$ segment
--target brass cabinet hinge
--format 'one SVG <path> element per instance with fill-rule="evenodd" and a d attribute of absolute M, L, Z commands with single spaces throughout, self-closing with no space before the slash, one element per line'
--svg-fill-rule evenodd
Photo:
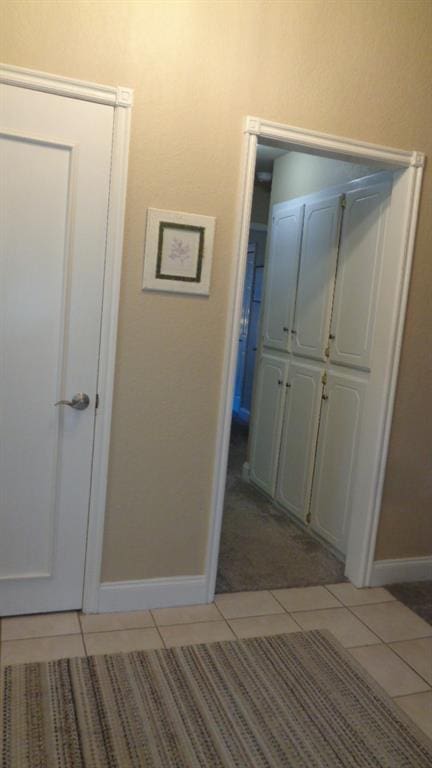
<path fill-rule="evenodd" d="M 322 375 L 321 382 L 324 385 L 328 384 L 327 383 L 327 371 L 324 371 Z"/>
<path fill-rule="evenodd" d="M 344 193 L 342 196 L 341 202 L 341 206 L 342 208 L 346 208 L 346 196 Z"/>

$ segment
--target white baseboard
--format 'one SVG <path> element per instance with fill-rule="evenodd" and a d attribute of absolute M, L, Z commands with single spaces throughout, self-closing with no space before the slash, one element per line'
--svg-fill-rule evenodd
<path fill-rule="evenodd" d="M 427 557 L 397 559 L 376 561 L 373 563 L 369 585 L 372 586 L 383 586 L 387 584 L 406 582 L 432 580 L 432 556 L 425 556 Z"/>
<path fill-rule="evenodd" d="M 132 581 L 110 582 L 100 583 L 98 607 L 99 612 L 116 612 L 129 611 L 207 603 L 207 581 L 204 575 L 177 577 Z"/>

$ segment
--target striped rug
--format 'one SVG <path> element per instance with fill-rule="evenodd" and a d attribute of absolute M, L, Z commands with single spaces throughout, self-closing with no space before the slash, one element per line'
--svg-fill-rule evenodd
<path fill-rule="evenodd" d="M 8 667 L 4 675 L 3 757 L 2 768 L 345 768 L 431 768 L 432 746 L 326 631 L 309 632 L 164 650 L 148 651 Z"/>

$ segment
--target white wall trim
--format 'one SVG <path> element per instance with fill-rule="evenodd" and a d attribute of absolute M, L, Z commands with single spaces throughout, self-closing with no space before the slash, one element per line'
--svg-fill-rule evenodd
<path fill-rule="evenodd" d="M 398 229 L 396 236 L 397 261 L 401 265 L 397 293 L 396 310 L 392 317 L 392 329 L 388 343 L 390 362 L 385 374 L 385 407 L 381 422 L 377 427 L 380 433 L 378 466 L 368 502 L 357 506 L 356 519 L 349 538 L 346 562 L 347 574 L 356 586 L 368 586 L 372 577 L 372 564 L 374 556 L 397 378 L 418 212 L 424 157 L 423 153 L 389 148 L 275 123 L 254 117 L 246 117 L 244 130 L 243 159 L 240 186 L 237 234 L 238 254 L 232 277 L 229 300 L 215 457 L 211 511 L 206 567 L 208 601 L 213 600 L 216 580 L 223 512 L 231 421 L 231 408 L 233 398 L 243 289 L 246 265 L 258 138 L 281 142 L 299 151 L 306 149 L 336 157 L 352 158 L 353 162 L 378 161 L 389 168 L 404 171 L 398 185 L 397 203 L 392 225 L 394 230 Z"/>
<path fill-rule="evenodd" d="M 133 90 L 129 88 L 103 85 L 36 71 L 29 69 L 4 64 L 0 64 L 0 80 L 9 85 L 31 89 L 82 100 L 90 101 L 117 107 L 131 107 L 133 102 Z"/>
<path fill-rule="evenodd" d="M 89 510 L 86 565 L 85 570 L 83 600 L 83 611 L 96 611 L 102 562 L 104 526 L 108 477 L 112 411 L 114 388 L 117 331 L 119 306 L 127 180 L 131 111 L 117 106 L 114 110 L 114 124 L 110 192 L 108 219 L 104 283 L 98 380 L 99 407 L 96 412 L 92 479 Z"/>
<path fill-rule="evenodd" d="M 391 165 L 395 165 L 399 167 L 423 167 L 425 163 L 425 155 L 421 152 L 395 149 L 362 141 L 282 124 L 255 117 L 247 117 L 245 130 L 248 134 L 258 136 L 263 139 L 273 140 L 296 145 L 296 152 L 306 148 L 316 149 L 321 153 L 325 152 L 352 157 L 358 160 L 363 159 L 382 162 Z"/>
<path fill-rule="evenodd" d="M 238 256 L 232 273 L 228 304 L 228 316 L 224 354 L 216 443 L 209 531 L 206 560 L 207 602 L 213 602 L 215 590 L 222 523 L 232 414 L 231 412 L 234 393 L 239 333 L 248 250 L 250 225 L 256 161 L 257 139 L 256 135 L 248 135 L 243 143 L 239 191 L 236 238 Z"/>
<path fill-rule="evenodd" d="M 133 581 L 111 582 L 102 583 L 99 588 L 99 594 L 98 605 L 92 610 L 102 612 L 147 610 L 147 609 L 185 605 L 200 604 L 206 602 L 207 582 L 205 575 L 200 575 Z M 90 607 L 86 612 L 91 612 Z"/>
<path fill-rule="evenodd" d="M 370 586 L 383 586 L 387 584 L 406 582 L 421 581 L 432 580 L 432 555 L 418 558 L 388 559 L 390 560 L 375 561 L 372 566 L 370 578 Z"/>
<path fill-rule="evenodd" d="M 403 174 L 408 176 L 405 200 L 405 210 L 400 214 L 404 221 L 404 237 L 401 246 L 405 253 L 404 264 L 399 289 L 399 298 L 397 310 L 393 322 L 394 328 L 393 339 L 389 340 L 393 345 L 392 353 L 391 366 L 388 377 L 387 399 L 382 429 L 380 458 L 377 470 L 375 496 L 372 513 L 367 516 L 365 534 L 362 550 L 360 568 L 365 586 L 370 586 L 374 564 L 374 560 L 387 462 L 400 361 L 402 349 L 403 337 L 411 273 L 420 200 L 423 171 L 423 166 L 412 166 Z"/>

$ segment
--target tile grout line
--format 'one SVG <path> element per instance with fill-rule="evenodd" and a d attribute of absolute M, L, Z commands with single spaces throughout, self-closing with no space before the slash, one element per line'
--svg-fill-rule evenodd
<path fill-rule="evenodd" d="M 69 632 L 54 634 L 44 635 L 40 635 L 24 637 L 13 637 L 4 639 L 1 643 L 12 642 L 16 642 L 38 640 L 42 640 L 48 638 L 53 639 L 51 638 L 74 637 L 81 636 L 82 634 L 81 630 L 75 632 Z"/>
<path fill-rule="evenodd" d="M 398 603 L 401 605 L 405 605 L 397 599 L 393 601 L 387 601 L 379 603 L 368 604 L 364 604 L 361 606 L 345 606 L 355 618 L 356 618 L 373 634 L 383 643 L 387 645 L 392 642 L 404 642 L 404 640 L 391 640 L 387 641 L 382 637 L 378 633 L 376 630 L 372 630 L 352 609 L 353 608 L 362 607 L 370 605 L 379 606 L 386 605 L 390 603 Z M 418 636 L 414 638 L 409 638 L 405 641 L 412 640 L 421 639 L 425 639 L 428 637 L 432 637 L 432 634 Z M 415 617 L 420 618 L 412 610 L 405 606 Z"/>
<path fill-rule="evenodd" d="M 395 652 L 393 648 L 390 647 L 390 643 L 403 642 L 407 641 L 387 641 L 382 638 L 376 632 L 371 630 L 367 624 L 350 609 L 354 607 L 362 607 L 357 605 L 355 606 L 345 606 L 355 618 L 356 618 L 371 632 L 376 636 L 379 642 L 373 645 L 384 645 L 390 649 L 388 650 Z M 429 682 L 410 664 L 403 659 L 403 657 L 396 653 L 397 657 L 399 658 L 416 674 L 432 689 Z M 383 605 L 396 602 L 402 605 L 401 601 L 395 599 L 393 600 L 389 600 L 379 603 L 364 603 L 360 605 Z M 427 639 L 428 637 L 432 637 L 431 635 L 425 635 L 427 636 L 413 638 L 410 640 Z M 373 646 L 353 646 L 347 650 L 363 647 L 371 647 Z M 403 694 L 407 696 L 412 694 Z M 415 615 L 413 611 L 410 611 Z"/>
<path fill-rule="evenodd" d="M 391 641 L 385 644 L 390 648 L 390 650 L 394 652 L 396 656 L 400 659 L 414 672 L 423 680 L 424 680 L 432 691 L 432 683 L 427 679 L 408 661 L 391 646 L 391 642 L 413 642 L 411 641 Z M 413 640 L 424 639 L 428 639 L 427 637 L 425 638 L 416 638 Z M 432 636 L 429 636 L 431 640 L 432 640 Z"/>
<path fill-rule="evenodd" d="M 410 670 L 415 674 L 423 681 L 428 685 L 429 690 L 432 690 L 431 683 L 416 669 L 398 654 L 395 653 L 395 656 L 405 664 L 409 670 Z M 357 646 L 352 646 L 347 649 L 349 652 L 363 648 L 367 649 L 382 646 L 388 647 L 390 651 L 394 653 L 393 649 L 391 648 L 389 643 L 381 642 L 376 644 Z M 413 695 L 411 694 L 396 694 L 399 695 Z M 358 659 L 357 661 L 363 666 L 361 662 Z M 427 692 L 426 690 L 421 692 Z"/>
<path fill-rule="evenodd" d="M 399 694 L 395 697 L 391 697 L 393 701 L 397 698 L 405 698 L 413 696 L 417 696 L 426 695 L 432 693 L 432 689 L 428 689 L 430 690 L 423 691 L 419 691 L 416 693 L 403 694 Z M 396 704 L 399 702 L 395 702 Z"/>
<path fill-rule="evenodd" d="M 160 639 L 162 643 L 162 647 L 166 649 L 167 647 L 164 639 L 160 631 L 159 627 L 155 624 L 155 628 Z M 152 613 L 152 616 L 154 619 L 153 615 Z"/>

